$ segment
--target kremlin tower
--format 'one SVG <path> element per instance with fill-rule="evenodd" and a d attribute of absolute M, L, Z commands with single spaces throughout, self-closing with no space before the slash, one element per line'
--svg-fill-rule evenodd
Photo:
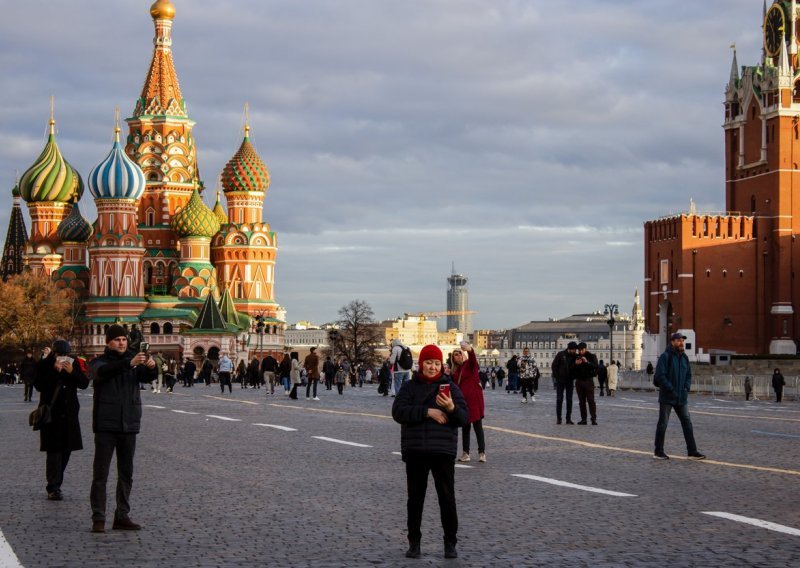
<path fill-rule="evenodd" d="M 149 70 L 131 117 L 126 119 L 128 132 L 123 141 L 118 121 L 111 150 L 86 179 L 97 208 L 97 220 L 92 224 L 82 216 L 78 203 L 85 187 L 79 173 L 64 159 L 57 144 L 52 104 L 48 140 L 39 158 L 25 172 L 14 189 L 15 206 L 4 253 L 3 277 L 21 272 L 23 263 L 18 250 L 27 239 L 18 201 L 25 200 L 31 214 L 31 232 L 23 261 L 33 272 L 50 276 L 58 287 L 76 290 L 84 305 L 82 329 L 75 331 L 88 355 L 105 349 L 105 329 L 114 322 L 141 329 L 153 348 L 168 356 L 198 359 L 225 349 L 238 360 L 282 350 L 285 312 L 274 300 L 276 236 L 263 217 L 264 200 L 269 183 L 268 170 L 251 143 L 247 123 L 243 142 L 219 176 L 229 211 L 224 209 L 218 189 L 213 210 L 202 201 L 203 186 L 196 160 L 197 148 L 172 59 L 172 27 L 176 11 L 170 0 L 157 0 L 149 9 L 155 25 L 154 48 Z"/>

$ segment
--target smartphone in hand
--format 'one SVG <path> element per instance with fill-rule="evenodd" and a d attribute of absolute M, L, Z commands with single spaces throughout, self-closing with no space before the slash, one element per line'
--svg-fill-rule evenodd
<path fill-rule="evenodd" d="M 439 390 L 440 394 L 442 394 L 447 397 L 451 397 L 451 393 L 450 384 L 443 384 L 439 386 Z"/>
<path fill-rule="evenodd" d="M 148 342 L 141 342 L 140 345 L 140 352 L 144 353 L 148 353 L 150 346 Z"/>

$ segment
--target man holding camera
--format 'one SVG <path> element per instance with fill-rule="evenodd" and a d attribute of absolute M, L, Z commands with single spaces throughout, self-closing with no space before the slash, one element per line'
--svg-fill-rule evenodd
<path fill-rule="evenodd" d="M 93 431 L 95 435 L 95 450 L 90 498 L 92 510 L 92 532 L 105 532 L 106 486 L 111 460 L 116 450 L 118 478 L 116 492 L 116 508 L 112 528 L 118 530 L 138 530 L 142 528 L 129 518 L 129 498 L 132 485 L 133 463 L 137 435 L 140 429 L 141 415 L 140 383 L 150 383 L 157 375 L 156 363 L 146 351 L 148 346 L 142 341 L 143 352 L 128 351 L 128 339 L 126 331 L 120 324 L 114 324 L 109 327 L 106 333 L 107 346 L 103 354 L 89 364 L 94 383 L 93 412 Z"/>
<path fill-rule="evenodd" d="M 596 407 L 594 395 L 594 378 L 597 374 L 598 370 L 598 361 L 596 356 L 587 350 L 587 346 L 585 342 L 580 342 L 577 347 L 577 355 L 574 361 L 575 390 L 578 396 L 581 421 L 577 424 L 582 425 L 587 425 L 587 401 L 589 408 L 589 413 L 592 425 L 597 425 Z"/>

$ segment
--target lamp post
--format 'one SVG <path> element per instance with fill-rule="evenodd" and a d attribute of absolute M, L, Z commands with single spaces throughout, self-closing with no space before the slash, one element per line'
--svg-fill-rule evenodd
<path fill-rule="evenodd" d="M 331 329 L 328 333 L 331 349 L 332 355 L 332 359 L 335 363 L 336 359 L 336 343 L 339 337 L 339 332 L 335 329 Z"/>
<path fill-rule="evenodd" d="M 609 361 L 609 365 L 613 360 L 613 333 L 614 325 L 616 322 L 615 316 L 618 315 L 618 304 L 605 304 L 604 315 L 606 315 L 610 318 L 606 321 L 610 329 L 610 342 L 609 346 L 610 350 Z"/>
<path fill-rule="evenodd" d="M 259 314 L 255 318 L 257 322 L 256 327 L 256 331 L 258 335 L 259 339 L 259 360 L 263 359 L 263 336 L 265 325 L 264 320 L 264 316 Z"/>

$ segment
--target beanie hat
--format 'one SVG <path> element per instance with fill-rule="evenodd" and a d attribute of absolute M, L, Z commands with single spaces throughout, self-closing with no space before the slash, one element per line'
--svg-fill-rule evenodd
<path fill-rule="evenodd" d="M 59 339 L 54 342 L 52 347 L 52 351 L 59 355 L 69 355 L 71 352 L 71 346 L 69 342 L 63 339 Z"/>
<path fill-rule="evenodd" d="M 123 336 L 127 338 L 128 334 L 124 327 L 118 324 L 113 324 L 107 329 L 106 334 L 106 344 L 117 338 Z"/>
<path fill-rule="evenodd" d="M 423 347 L 420 353 L 418 361 L 420 368 L 423 361 L 428 360 L 434 359 L 443 362 L 443 355 L 441 349 L 435 345 L 431 344 Z"/>

